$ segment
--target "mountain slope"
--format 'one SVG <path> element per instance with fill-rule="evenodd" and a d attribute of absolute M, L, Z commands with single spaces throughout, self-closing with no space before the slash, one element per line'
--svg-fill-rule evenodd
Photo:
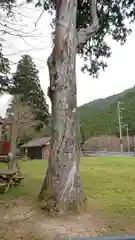
<path fill-rule="evenodd" d="M 118 134 L 118 126 L 117 107 L 117 103 L 118 101 L 122 101 L 125 103 L 121 106 L 125 109 L 122 110 L 123 124 L 128 124 L 129 126 L 129 132 L 132 136 L 135 132 L 135 87 L 128 89 L 122 93 L 111 96 L 104 99 L 98 99 L 89 103 L 86 104 L 78 108 L 78 112 L 80 116 L 80 120 L 81 132 L 83 133 L 85 140 L 92 136 L 95 136 L 105 134 L 109 135 L 112 134 Z M 125 131 L 123 128 L 123 133 L 124 135 Z"/>

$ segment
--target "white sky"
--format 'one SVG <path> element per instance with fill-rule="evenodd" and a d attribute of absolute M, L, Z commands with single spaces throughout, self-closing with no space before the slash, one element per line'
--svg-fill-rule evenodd
<path fill-rule="evenodd" d="M 132 35 L 128 39 L 127 43 L 123 46 L 121 46 L 117 43 L 110 41 L 112 48 L 113 55 L 108 61 L 108 67 L 105 71 L 100 73 L 100 77 L 98 79 L 94 79 L 87 74 L 83 74 L 81 71 L 81 66 L 83 66 L 83 59 L 77 58 L 77 77 L 78 99 L 78 106 L 91 101 L 98 98 L 103 98 L 113 94 L 118 93 L 122 91 L 135 85 L 135 72 L 134 74 L 135 50 L 134 44 L 135 42 L 135 28 L 134 26 Z M 38 18 L 41 12 L 39 9 L 34 9 L 31 5 L 27 5 L 27 7 L 25 6 L 20 7 L 17 11 L 16 18 L 19 24 L 20 25 L 15 25 L 15 23 L 10 21 L 10 25 L 15 29 L 27 32 L 32 32 L 33 38 L 27 36 L 22 39 L 19 37 L 6 35 L 5 39 L 7 40 L 4 45 L 4 52 L 12 62 L 17 62 L 23 54 L 30 54 L 33 58 L 39 70 L 39 74 L 42 87 L 46 95 L 49 84 L 48 70 L 47 66 L 46 61 L 51 51 L 51 26 L 50 28 L 51 17 L 46 13 L 43 14 L 36 28 L 34 24 Z M 10 96 L 4 95 L 6 96 L 0 97 L 0 115 L 4 114 L 10 100 Z M 12 66 L 12 71 L 16 70 L 15 69 L 15 65 Z M 50 104 L 48 97 L 46 101 Z"/>

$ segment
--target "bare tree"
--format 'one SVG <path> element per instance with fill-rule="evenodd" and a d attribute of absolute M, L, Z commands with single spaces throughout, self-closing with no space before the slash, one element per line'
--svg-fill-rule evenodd
<path fill-rule="evenodd" d="M 76 33 L 76 22 L 77 0 L 69 0 L 65 1 L 61 0 L 56 0 L 56 24 L 54 42 L 54 46 L 51 55 L 48 59 L 48 63 L 50 79 L 50 86 L 48 93 L 52 103 L 52 139 L 49 163 L 46 175 L 39 197 L 44 201 L 44 208 L 56 212 L 60 210 L 60 209 L 65 210 L 70 208 L 78 210 L 83 205 L 84 199 L 83 191 L 82 191 L 80 179 L 80 151 L 79 132 L 77 112 L 77 99 L 76 76 L 76 54 L 98 29 L 98 22 L 96 10 L 96 0 L 90 0 L 92 23 L 92 25 Z"/>
<path fill-rule="evenodd" d="M 20 141 L 23 136 L 34 136 L 35 134 L 35 129 L 36 127 L 39 123 L 39 121 L 35 120 L 35 119 L 29 106 L 28 106 L 20 101 L 20 97 L 19 95 L 15 95 L 13 101 L 11 105 L 11 108 L 8 109 L 8 116 L 11 121 L 11 130 L 10 134 L 11 134 L 10 140 L 11 144 L 11 150 L 12 156 L 9 162 L 9 169 L 13 169 L 14 167 L 18 169 L 19 169 L 19 165 L 16 156 L 16 150 L 18 145 Z"/>

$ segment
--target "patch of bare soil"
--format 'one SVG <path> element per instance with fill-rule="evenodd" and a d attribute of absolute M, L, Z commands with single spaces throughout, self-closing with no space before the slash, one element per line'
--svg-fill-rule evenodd
<path fill-rule="evenodd" d="M 11 202 L 10 204 L 0 203 L 0 240 L 53 240 L 56 236 L 56 240 L 64 239 L 64 237 L 87 237 L 100 235 L 105 236 L 110 235 L 126 235 L 135 233 L 135 224 L 131 221 L 130 223 L 129 219 L 121 218 L 99 218 L 96 213 L 92 214 L 94 215 L 86 214 L 75 216 L 69 215 L 50 218 L 40 211 L 40 210 L 37 206 L 33 205 L 29 202 L 27 202 L 20 198 Z"/>
<path fill-rule="evenodd" d="M 0 239 L 7 239 L 13 240 L 20 239 L 27 240 L 34 239 L 38 240 L 43 239 L 53 239 L 57 235 L 67 236 L 72 237 L 85 237 L 94 236 L 98 235 L 98 222 L 94 221 L 92 215 L 86 214 L 79 216 L 73 216 L 69 215 L 62 217 L 55 217 L 51 218 L 43 214 L 29 203 L 24 201 L 23 199 L 19 199 L 12 202 L 6 206 L 2 204 L 0 206 Z"/>

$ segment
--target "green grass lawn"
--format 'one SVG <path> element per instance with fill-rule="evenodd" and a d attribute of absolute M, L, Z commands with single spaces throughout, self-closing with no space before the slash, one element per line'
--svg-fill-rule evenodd
<path fill-rule="evenodd" d="M 104 214 L 116 216 L 127 216 L 135 219 L 135 157 L 91 157 L 89 158 L 81 158 L 81 176 L 86 195 L 88 196 L 89 201 L 89 205 L 92 211 L 100 211 Z M 0 195 L 0 199 L 9 201 L 12 198 L 23 196 L 27 199 L 36 199 L 37 196 L 40 190 L 41 186 L 43 180 L 47 165 L 47 161 L 37 160 L 32 161 L 21 162 L 21 169 L 23 174 L 25 175 L 24 186 L 18 186 L 20 187 L 10 189 L 8 193 L 4 195 Z M 1 163 L 0 168 L 7 168 L 6 164 L 4 167 Z"/>

